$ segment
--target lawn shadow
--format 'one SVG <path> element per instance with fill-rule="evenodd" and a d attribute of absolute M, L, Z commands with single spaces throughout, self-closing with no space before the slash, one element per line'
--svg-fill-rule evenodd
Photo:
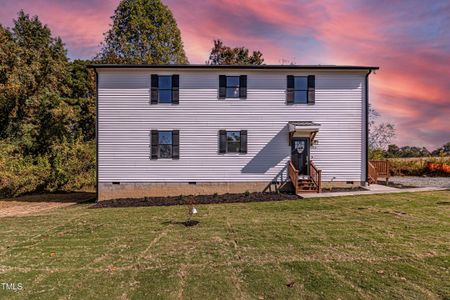
<path fill-rule="evenodd" d="M 186 227 L 190 227 L 198 225 L 200 222 L 196 220 L 188 220 L 186 221 L 182 221 L 184 222 L 178 221 L 165 221 L 160 224 L 162 225 L 184 225 Z"/>

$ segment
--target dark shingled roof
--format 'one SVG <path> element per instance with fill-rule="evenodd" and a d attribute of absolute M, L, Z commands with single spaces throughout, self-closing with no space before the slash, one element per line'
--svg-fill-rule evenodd
<path fill-rule="evenodd" d="M 362 66 L 340 65 L 218 65 L 196 64 L 92 64 L 87 67 L 97 69 L 108 68 L 152 68 L 159 69 L 157 68 L 166 69 L 253 69 L 257 70 L 270 69 L 277 69 L 298 70 L 305 69 L 328 70 L 377 70 L 380 68 L 376 66 Z"/>

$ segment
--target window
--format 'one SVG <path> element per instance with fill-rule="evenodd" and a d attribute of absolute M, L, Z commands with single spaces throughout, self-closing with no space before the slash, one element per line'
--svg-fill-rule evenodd
<path fill-rule="evenodd" d="M 179 139 L 180 133 L 179 135 L 179 130 L 165 130 L 161 131 L 157 130 L 151 130 L 151 159 L 160 159 L 158 158 L 166 159 L 179 159 L 180 143 Z"/>
<path fill-rule="evenodd" d="M 239 76 L 227 76 L 226 79 L 226 97 L 229 98 L 239 98 L 239 94 L 240 80 Z"/>
<path fill-rule="evenodd" d="M 247 75 L 231 76 L 223 75 L 219 75 L 219 99 L 243 99 L 247 98 Z"/>
<path fill-rule="evenodd" d="M 159 76 L 158 81 L 158 93 L 159 103 L 171 103 L 172 101 L 172 76 Z"/>
<path fill-rule="evenodd" d="M 159 158 L 172 158 L 172 131 L 159 131 Z"/>
<path fill-rule="evenodd" d="M 151 74 L 151 104 L 165 103 L 168 104 L 179 104 L 179 75 L 165 75 Z"/>
<path fill-rule="evenodd" d="M 286 104 L 302 104 L 315 105 L 315 75 L 302 76 L 298 76 L 288 75 L 287 78 Z"/>
<path fill-rule="evenodd" d="M 223 154 L 228 153 L 236 153 L 247 154 L 247 130 L 233 131 L 219 130 L 219 153 Z"/>
<path fill-rule="evenodd" d="M 241 132 L 239 131 L 227 131 L 226 134 L 227 141 L 226 146 L 226 152 L 229 153 L 239 153 L 241 148 Z"/>
<path fill-rule="evenodd" d="M 298 76 L 294 77 L 294 103 L 297 104 L 307 104 L 308 102 L 308 78 L 305 76 Z"/>

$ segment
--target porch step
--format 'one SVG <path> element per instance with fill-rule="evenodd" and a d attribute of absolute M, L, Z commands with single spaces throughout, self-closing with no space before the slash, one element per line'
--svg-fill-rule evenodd
<path fill-rule="evenodd" d="M 314 193 L 318 192 L 318 188 L 314 182 L 313 183 L 312 179 L 299 179 L 298 182 L 298 191 L 303 192 L 314 192 Z"/>

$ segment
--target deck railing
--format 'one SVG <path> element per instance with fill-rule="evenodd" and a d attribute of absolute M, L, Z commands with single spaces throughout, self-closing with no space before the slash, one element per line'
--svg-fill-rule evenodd
<path fill-rule="evenodd" d="M 288 174 L 292 183 L 293 184 L 295 193 L 297 194 L 298 190 L 298 175 L 299 171 L 295 168 L 291 160 L 290 159 L 288 166 Z"/>
<path fill-rule="evenodd" d="M 369 177 L 371 177 L 371 172 L 376 177 L 373 177 L 375 184 L 378 180 L 378 177 L 383 177 L 386 179 L 386 183 L 388 182 L 390 175 L 390 170 L 389 161 L 387 160 L 370 160 L 369 163 Z M 370 169 L 373 168 L 372 170 Z"/>
<path fill-rule="evenodd" d="M 377 183 L 378 179 L 378 174 L 376 169 L 374 165 L 369 160 L 368 167 L 368 177 L 369 183 Z"/>
<path fill-rule="evenodd" d="M 320 193 L 322 189 L 321 182 L 321 173 L 322 171 L 318 169 L 317 168 L 311 160 L 309 165 L 310 169 L 310 173 L 309 174 L 311 179 L 317 187 L 317 192 Z"/>

